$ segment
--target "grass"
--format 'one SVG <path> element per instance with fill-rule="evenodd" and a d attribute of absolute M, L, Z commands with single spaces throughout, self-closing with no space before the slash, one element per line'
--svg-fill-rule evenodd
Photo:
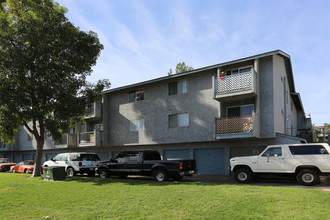
<path fill-rule="evenodd" d="M 119 179 L 113 178 L 105 179 L 82 177 L 75 177 L 66 181 L 58 181 L 52 182 L 44 181 L 40 178 L 32 178 L 25 174 L 0 173 L 0 219 L 328 219 L 330 215 L 329 205 L 330 201 L 330 193 L 319 190 L 302 188 L 269 187 L 242 185 L 222 185 L 188 182 L 168 182 L 160 183 L 149 180 Z"/>

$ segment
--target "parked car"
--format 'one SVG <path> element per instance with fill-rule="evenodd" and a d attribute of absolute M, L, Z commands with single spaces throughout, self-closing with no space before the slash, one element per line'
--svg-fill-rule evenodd
<path fill-rule="evenodd" d="M 44 161 L 43 167 L 63 166 L 64 167 L 67 174 L 67 176 L 73 176 L 77 174 L 78 173 L 82 174 L 87 173 L 89 177 L 90 176 L 95 176 L 95 168 L 98 161 L 101 161 L 96 153 L 76 152 L 72 152 L 74 153 L 62 153 L 57 155 L 49 160 L 45 162 Z"/>
<path fill-rule="evenodd" d="M 185 176 L 190 176 L 197 172 L 196 165 L 196 160 L 161 160 L 161 157 L 158 151 L 130 151 L 128 152 L 121 152 L 114 158 L 109 161 L 103 161 L 97 164 L 97 172 L 101 178 L 107 178 L 113 175 L 123 177 L 127 177 L 127 175 L 134 175 L 153 176 L 156 181 L 164 181 L 170 178 L 179 181 Z"/>
<path fill-rule="evenodd" d="M 300 184 L 308 186 L 317 185 L 320 181 L 320 175 L 330 175 L 330 147 L 326 144 L 287 144 L 285 145 L 273 145 L 269 146 L 258 156 L 236 157 L 230 159 L 231 170 L 234 174 L 235 180 L 240 183 L 246 183 L 251 181 L 255 175 L 261 176 L 266 174 L 291 176 L 295 177 Z"/>
<path fill-rule="evenodd" d="M 11 166 L 13 166 L 17 164 L 12 162 L 7 158 L 0 158 L 0 172 L 2 172 L 9 171 Z"/>
<path fill-rule="evenodd" d="M 35 161 L 31 160 L 26 160 L 28 161 L 22 161 L 17 164 L 13 166 L 11 166 L 10 171 L 13 173 L 28 173 L 32 174 L 35 166 Z"/>

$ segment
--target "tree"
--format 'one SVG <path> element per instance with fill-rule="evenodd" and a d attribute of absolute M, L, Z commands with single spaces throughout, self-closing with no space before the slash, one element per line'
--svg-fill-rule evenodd
<path fill-rule="evenodd" d="M 111 86 L 108 80 L 100 80 L 95 84 L 88 83 L 86 77 L 90 74 L 103 47 L 95 33 L 81 31 L 70 23 L 65 16 L 67 9 L 50 0 L 6 0 L 2 5 L 0 12 L 0 138 L 3 142 L 12 143 L 20 125 L 25 127 L 34 137 L 37 143 L 35 168 L 33 176 L 40 176 L 40 170 L 46 130 L 55 139 L 59 138 L 62 132 L 66 130 L 84 115 L 86 106 L 100 97 L 100 92 L 106 87 Z"/>
<path fill-rule="evenodd" d="M 176 66 L 175 72 L 176 74 L 189 71 L 193 70 L 193 67 L 186 65 L 185 62 L 180 62 L 182 63 L 178 63 Z M 170 69 L 168 73 L 168 75 L 172 75 L 173 73 L 172 69 Z"/>

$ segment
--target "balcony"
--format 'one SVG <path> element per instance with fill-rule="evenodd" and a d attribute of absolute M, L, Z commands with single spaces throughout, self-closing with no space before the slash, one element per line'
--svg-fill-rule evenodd
<path fill-rule="evenodd" d="M 253 70 L 247 72 L 239 73 L 221 77 L 216 80 L 215 94 L 215 98 L 219 101 L 225 100 L 230 98 L 231 100 L 234 98 L 247 97 L 251 96 L 252 97 L 256 95 L 256 88 L 255 84 L 256 80 L 256 74 Z"/>
<path fill-rule="evenodd" d="M 97 146 L 102 146 L 103 140 L 103 131 L 99 130 L 95 129 L 97 130 L 86 132 L 80 132 L 78 138 L 78 146 L 80 147 Z"/>
<path fill-rule="evenodd" d="M 100 119 L 102 116 L 102 103 L 96 102 L 94 102 L 94 103 L 87 107 L 86 112 L 85 119 Z"/>
<path fill-rule="evenodd" d="M 216 121 L 216 139 L 221 139 L 240 138 L 255 137 L 256 123 L 255 117 L 250 115 L 251 116 L 244 116 L 225 118 L 217 118 Z"/>
<path fill-rule="evenodd" d="M 76 135 L 74 134 L 68 134 L 63 136 L 59 139 L 55 140 L 54 141 L 55 148 L 62 148 L 75 147 L 76 145 Z"/>

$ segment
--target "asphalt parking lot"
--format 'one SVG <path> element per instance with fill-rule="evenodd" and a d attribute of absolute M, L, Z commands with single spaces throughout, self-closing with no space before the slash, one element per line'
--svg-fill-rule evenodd
<path fill-rule="evenodd" d="M 248 184 L 250 185 L 261 186 L 266 186 L 287 187 L 291 187 L 310 188 L 323 190 L 329 192 L 330 192 L 330 176 L 322 176 L 320 179 L 321 181 L 319 185 L 313 186 L 303 186 L 297 183 L 298 182 L 294 179 L 286 178 L 285 179 L 281 178 L 262 178 L 264 179 L 259 178 Z M 200 175 L 195 175 L 192 177 L 186 177 L 182 180 L 188 182 L 200 182 L 216 184 L 230 184 L 241 185 L 235 181 L 233 176 L 229 175 L 206 175 L 198 174 Z"/>

